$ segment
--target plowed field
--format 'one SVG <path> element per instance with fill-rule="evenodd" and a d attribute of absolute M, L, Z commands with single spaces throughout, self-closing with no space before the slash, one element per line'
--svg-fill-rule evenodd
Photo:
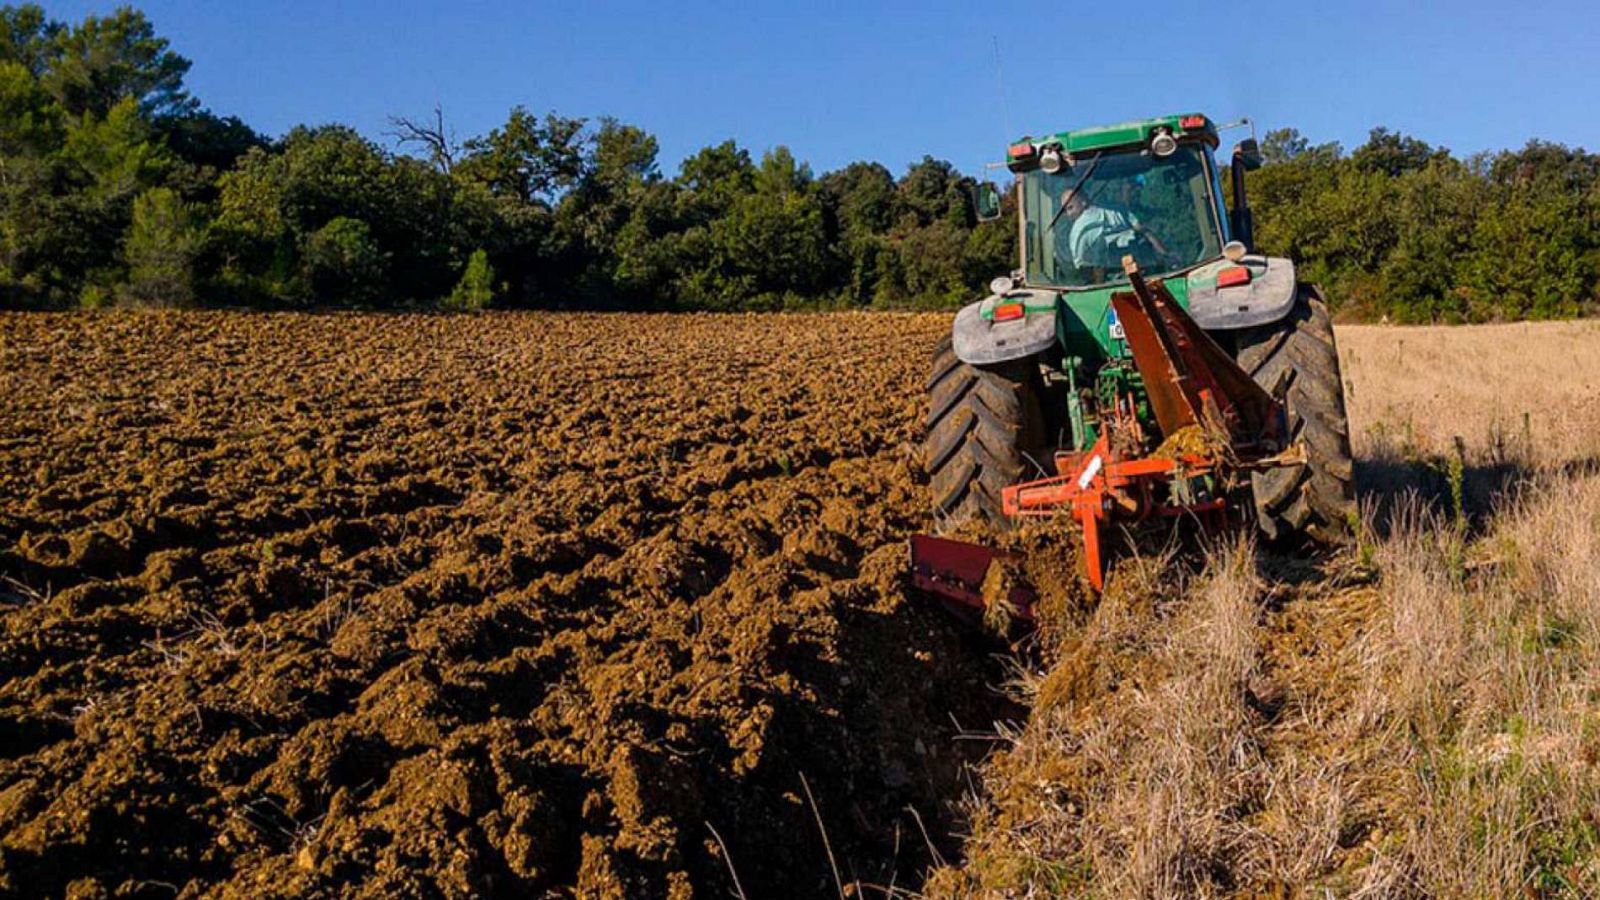
<path fill-rule="evenodd" d="M 926 522 L 916 441 L 926 363 L 947 316 L 340 316 L 188 313 L 0 316 L 0 892 L 21 895 L 726 896 L 736 876 L 749 896 L 834 894 L 830 849 L 845 883 L 905 884 L 929 864 L 930 843 L 948 851 L 965 763 L 988 748 L 958 734 L 1003 715 L 981 647 L 906 595 L 903 538 Z"/>

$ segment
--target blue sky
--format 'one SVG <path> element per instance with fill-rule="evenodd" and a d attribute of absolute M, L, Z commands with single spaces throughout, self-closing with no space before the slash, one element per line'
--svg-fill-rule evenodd
<path fill-rule="evenodd" d="M 148 0 L 137 4 L 193 64 L 188 83 L 205 104 L 275 136 L 296 123 L 344 122 L 380 140 L 390 113 L 426 114 L 437 100 L 461 138 L 488 130 L 515 104 L 577 116 L 612 115 L 645 128 L 660 139 L 662 169 L 670 175 L 683 155 L 730 137 L 756 152 L 784 143 L 819 173 L 857 159 L 877 159 L 896 171 L 928 152 L 973 173 L 1017 135 L 1196 109 L 1224 121 L 1249 114 L 1262 129 L 1293 124 L 1313 140 L 1359 145 L 1372 125 L 1385 124 L 1461 153 L 1518 146 L 1534 136 L 1600 150 L 1600 13 L 1591 2 L 1299 3 L 1062 2 L 1012 6 L 938 3 L 762 3 L 334 2 L 187 2 Z M 115 2 L 46 2 L 50 15 L 70 21 L 115 7 Z M 1005 101 L 997 84 L 995 38 L 999 40 Z"/>

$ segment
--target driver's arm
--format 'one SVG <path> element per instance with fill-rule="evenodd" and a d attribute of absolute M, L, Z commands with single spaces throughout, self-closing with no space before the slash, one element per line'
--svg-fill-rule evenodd
<path fill-rule="evenodd" d="M 1147 239 L 1155 250 L 1163 256 L 1171 256 L 1170 252 L 1164 244 L 1154 232 L 1145 227 L 1141 224 L 1135 224 L 1135 229 Z"/>
<path fill-rule="evenodd" d="M 1170 252 L 1157 235 L 1144 225 L 1140 219 L 1130 211 L 1126 214 L 1128 223 L 1134 232 L 1144 237 L 1156 252 L 1162 256 L 1171 256 Z"/>

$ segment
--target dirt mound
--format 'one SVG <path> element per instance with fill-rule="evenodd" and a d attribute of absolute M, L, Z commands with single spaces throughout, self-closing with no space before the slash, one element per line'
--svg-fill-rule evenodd
<path fill-rule="evenodd" d="M 917 818 L 946 852 L 963 766 L 987 746 L 953 737 L 1004 712 L 966 636 L 906 597 L 903 538 L 926 524 L 915 444 L 924 363 L 945 316 L 273 316 L 201 314 L 0 317 L 0 893 L 284 895 L 352 890 L 371 895 L 722 895 L 731 864 L 751 897 L 834 891 L 816 816 L 821 815 L 846 880 L 908 884 L 930 861 Z"/>

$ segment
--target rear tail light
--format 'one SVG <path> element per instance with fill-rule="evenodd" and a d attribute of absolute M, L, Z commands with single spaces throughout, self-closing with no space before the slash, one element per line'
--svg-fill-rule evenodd
<path fill-rule="evenodd" d="M 1248 284 L 1251 280 L 1251 272 L 1247 267 L 1237 266 L 1224 269 L 1217 274 L 1217 284 L 1219 288 Z"/>
<path fill-rule="evenodd" d="M 993 314 L 993 320 L 997 322 L 1014 320 L 1023 317 L 1025 313 L 1023 304 L 1014 302 L 1001 304 L 994 307 Z"/>

